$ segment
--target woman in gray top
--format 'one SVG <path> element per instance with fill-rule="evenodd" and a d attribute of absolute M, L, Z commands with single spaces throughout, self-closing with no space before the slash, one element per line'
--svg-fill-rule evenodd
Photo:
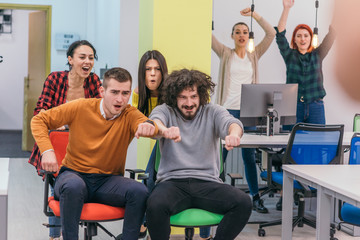
<path fill-rule="evenodd" d="M 249 39 L 249 27 L 243 22 L 239 22 L 234 25 L 232 29 L 231 37 L 234 41 L 235 48 L 230 48 L 219 42 L 213 34 L 212 38 L 212 48 L 220 59 L 219 80 L 217 92 L 217 103 L 225 107 L 234 117 L 239 118 L 240 114 L 241 88 L 242 84 L 255 84 L 259 82 L 258 65 L 258 61 L 270 46 L 275 36 L 275 30 L 267 21 L 254 11 L 253 16 L 266 33 L 261 42 L 255 47 L 254 51 L 250 52 L 246 49 Z M 261 213 L 267 213 L 268 211 L 259 196 L 258 190 L 257 173 L 255 158 L 255 149 L 243 149 L 242 153 L 245 169 L 246 178 L 249 186 L 250 192 L 253 197 L 253 209 Z M 251 8 L 246 8 L 239 12 L 243 16 L 251 16 Z M 225 162 L 228 151 L 223 148 L 223 158 Z"/>

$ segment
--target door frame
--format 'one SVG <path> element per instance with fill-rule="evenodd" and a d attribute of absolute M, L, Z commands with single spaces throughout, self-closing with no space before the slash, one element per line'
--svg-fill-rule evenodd
<path fill-rule="evenodd" d="M 25 10 L 40 11 L 45 13 L 45 47 L 44 45 L 45 51 L 45 62 L 43 67 L 45 68 L 45 75 L 50 74 L 51 58 L 51 33 L 52 5 L 38 5 L 18 4 L 14 4 L 0 3 L 0 9 L 4 9 Z M 24 114 L 23 118 L 22 137 L 22 150 L 30 151 L 32 147 L 33 143 L 30 143 L 27 139 L 27 135 L 31 135 L 31 131 L 29 125 L 26 120 Z M 26 91 L 24 91 L 24 101 L 26 98 Z M 25 108 L 24 113 L 25 115 Z"/>
<path fill-rule="evenodd" d="M 44 11 L 46 14 L 46 30 L 45 28 L 46 34 L 46 44 L 45 48 L 46 54 L 46 61 L 45 65 L 46 73 L 48 74 L 50 73 L 51 59 L 51 28 L 52 10 L 52 6 L 50 5 L 38 5 L 18 4 L 14 4 L 0 3 L 0 9 L 10 9 L 25 10 Z"/>

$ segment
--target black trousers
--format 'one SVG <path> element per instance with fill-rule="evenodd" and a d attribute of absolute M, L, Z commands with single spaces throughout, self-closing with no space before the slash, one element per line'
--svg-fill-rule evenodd
<path fill-rule="evenodd" d="M 162 182 L 156 185 L 147 202 L 147 209 L 146 213 L 148 228 L 152 239 L 161 240 L 168 240 L 170 236 L 170 216 L 189 208 L 198 208 L 210 211 L 215 213 L 224 214 L 224 217 L 218 226 L 214 240 L 224 239 L 231 240 L 236 238 L 248 221 L 252 210 L 252 203 L 250 197 L 242 191 L 229 185 L 221 183 L 206 181 L 191 178 L 189 179 L 175 179 Z"/>

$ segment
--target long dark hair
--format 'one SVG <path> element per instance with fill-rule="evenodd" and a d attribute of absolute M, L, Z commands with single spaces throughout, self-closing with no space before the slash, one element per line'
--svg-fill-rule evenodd
<path fill-rule="evenodd" d="M 138 108 L 143 114 L 147 116 L 150 114 L 149 103 L 149 101 L 151 105 L 150 97 L 151 98 L 150 90 L 147 88 L 145 82 L 146 64 L 148 60 L 153 59 L 157 61 L 160 67 L 160 69 L 162 76 L 161 82 L 158 88 L 159 95 L 157 105 L 161 104 L 161 89 L 163 85 L 165 77 L 167 76 L 168 72 L 166 61 L 164 57 L 160 52 L 156 50 L 151 50 L 153 51 L 147 51 L 141 58 L 139 63 L 138 74 L 138 87 L 139 97 Z"/>

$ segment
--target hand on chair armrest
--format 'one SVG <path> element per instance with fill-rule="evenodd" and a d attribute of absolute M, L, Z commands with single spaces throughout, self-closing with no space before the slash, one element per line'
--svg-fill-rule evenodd
<path fill-rule="evenodd" d="M 45 151 L 41 156 L 41 163 L 42 169 L 43 169 L 48 172 L 58 172 L 59 168 L 55 153 L 53 150 L 49 150 L 51 151 Z"/>

